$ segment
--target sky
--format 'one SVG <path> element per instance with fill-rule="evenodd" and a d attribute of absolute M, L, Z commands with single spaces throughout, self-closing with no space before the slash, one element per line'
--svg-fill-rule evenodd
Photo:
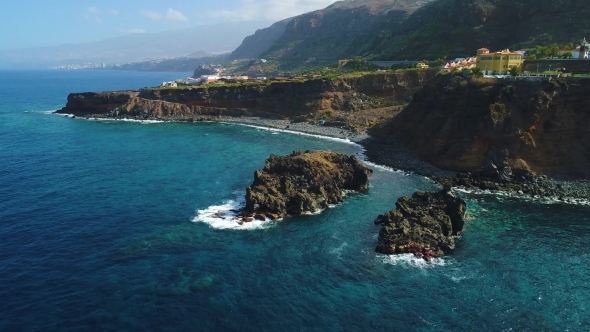
<path fill-rule="evenodd" d="M 274 22 L 310 11 L 324 8 L 336 0 L 120 0 L 2 0 L 0 16 L 0 50 L 88 42 L 135 33 L 149 33 L 231 21 L 267 21 Z"/>

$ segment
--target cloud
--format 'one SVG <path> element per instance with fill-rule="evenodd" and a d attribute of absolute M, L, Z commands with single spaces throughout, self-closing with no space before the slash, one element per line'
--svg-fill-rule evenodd
<path fill-rule="evenodd" d="M 123 34 L 137 34 L 146 33 L 146 31 L 145 30 L 136 28 L 131 28 L 133 29 L 119 29 L 119 32 Z"/>
<path fill-rule="evenodd" d="M 281 0 L 280 2 L 275 0 L 240 0 L 240 5 L 233 9 L 227 10 L 211 11 L 207 12 L 207 16 L 213 18 L 228 21 L 249 21 L 262 19 L 275 20 L 279 20 L 298 15 L 307 12 L 315 10 L 322 9 L 337 1 L 334 0 Z"/>
<path fill-rule="evenodd" d="M 98 23 L 100 24 L 103 23 L 102 19 L 99 17 L 98 16 L 99 11 L 98 7 L 94 6 L 93 6 L 86 8 L 86 9 L 83 15 L 82 15 L 85 20 L 89 20 L 93 19 L 94 20 Z"/>
<path fill-rule="evenodd" d="M 173 8 L 168 8 L 165 16 L 167 20 L 174 21 L 181 21 L 185 22 L 189 19 L 180 12 L 172 9 Z"/>
<path fill-rule="evenodd" d="M 160 21 L 164 20 L 169 21 L 176 21 L 185 22 L 190 20 L 179 11 L 175 10 L 171 8 L 168 8 L 165 13 L 162 13 L 145 10 L 145 9 L 141 10 L 140 14 L 145 17 L 151 20 L 156 21 Z"/>
<path fill-rule="evenodd" d="M 120 13 L 116 10 L 111 9 L 110 11 L 109 9 L 109 13 L 114 16 L 118 16 L 119 14 Z"/>

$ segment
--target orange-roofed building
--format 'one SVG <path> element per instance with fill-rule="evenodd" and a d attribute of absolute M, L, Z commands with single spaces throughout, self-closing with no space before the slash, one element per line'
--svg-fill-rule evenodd
<path fill-rule="evenodd" d="M 493 75 L 491 74 L 502 75 L 509 74 L 510 70 L 513 68 L 522 66 L 524 61 L 522 53 L 512 52 L 507 49 L 497 52 L 491 53 L 486 48 L 478 50 L 476 66 L 482 70 L 487 75 Z"/>

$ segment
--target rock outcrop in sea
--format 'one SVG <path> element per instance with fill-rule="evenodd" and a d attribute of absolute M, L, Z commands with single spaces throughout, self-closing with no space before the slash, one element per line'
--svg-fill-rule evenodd
<path fill-rule="evenodd" d="M 315 213 L 327 208 L 331 205 L 342 203 L 344 199 L 344 191 L 366 192 L 369 188 L 369 179 L 373 171 L 360 162 L 356 157 L 330 151 L 295 151 L 291 155 L 285 156 L 271 155 L 267 160 L 264 168 L 255 172 L 254 181 L 251 186 L 247 188 L 246 203 L 243 213 L 246 222 L 251 218 L 276 220 L 288 215 L 298 216 L 308 213 Z"/>
<path fill-rule="evenodd" d="M 383 225 L 380 231 L 376 251 L 385 254 L 394 254 L 411 253 L 428 261 L 434 258 L 442 256 L 455 249 L 455 237 L 461 234 L 463 230 L 466 207 L 465 201 L 455 196 L 449 186 L 437 193 L 415 192 L 411 198 L 406 196 L 399 198 L 396 204 L 396 209 L 378 217 L 374 222 L 378 225 Z"/>

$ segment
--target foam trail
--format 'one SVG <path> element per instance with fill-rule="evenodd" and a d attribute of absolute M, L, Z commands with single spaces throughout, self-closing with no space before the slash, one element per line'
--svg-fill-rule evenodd
<path fill-rule="evenodd" d="M 364 148 L 359 144 L 349 140 L 350 139 L 345 139 L 328 136 L 313 134 L 302 132 L 292 130 L 273 128 L 249 124 L 229 122 L 220 122 L 227 124 L 244 126 L 258 129 L 268 131 L 275 132 L 279 133 L 279 132 L 305 136 L 317 138 L 334 141 L 347 144 L 352 145 L 359 148 L 359 150 L 364 151 Z"/>
<path fill-rule="evenodd" d="M 483 190 L 477 189 L 468 189 L 460 187 L 454 187 L 453 189 L 459 192 L 467 194 L 478 195 L 492 195 L 498 197 L 498 199 L 513 198 L 522 200 L 532 202 L 543 204 L 560 204 L 583 205 L 585 206 L 590 205 L 590 200 L 586 199 L 572 198 L 559 199 L 559 197 L 547 197 L 533 196 L 526 194 L 515 193 L 502 191 Z"/>
<path fill-rule="evenodd" d="M 146 120 L 126 119 L 104 118 L 88 118 L 81 116 L 77 116 L 76 119 L 93 121 L 114 122 L 125 122 L 145 124 L 152 124 L 165 123 L 168 121 L 154 120 Z M 43 111 L 44 114 L 56 115 L 71 118 L 75 117 L 74 116 L 73 114 L 59 114 L 54 112 L 56 111 Z"/>
<path fill-rule="evenodd" d="M 414 175 L 414 173 L 392 168 L 392 167 L 377 164 L 366 160 L 364 155 L 363 153 L 361 161 L 368 166 L 379 170 L 389 172 L 398 173 L 406 175 Z"/>
<path fill-rule="evenodd" d="M 197 211 L 196 215 L 192 220 L 192 222 L 200 222 L 208 224 L 213 228 L 220 229 L 249 230 L 266 228 L 274 224 L 274 222 L 268 220 L 262 221 L 256 219 L 251 222 L 244 222 L 241 226 L 239 223 L 241 219 L 238 211 L 243 208 L 245 204 L 244 200 L 245 192 L 234 192 L 238 198 L 226 201 L 221 205 L 210 206 L 204 209 Z"/>
<path fill-rule="evenodd" d="M 448 262 L 442 258 L 433 258 L 430 263 L 421 258 L 419 258 L 412 254 L 399 254 L 397 255 L 379 255 L 378 257 L 382 258 L 382 262 L 386 264 L 390 264 L 396 266 L 406 266 L 418 268 L 431 268 L 439 266 L 447 266 Z"/>

